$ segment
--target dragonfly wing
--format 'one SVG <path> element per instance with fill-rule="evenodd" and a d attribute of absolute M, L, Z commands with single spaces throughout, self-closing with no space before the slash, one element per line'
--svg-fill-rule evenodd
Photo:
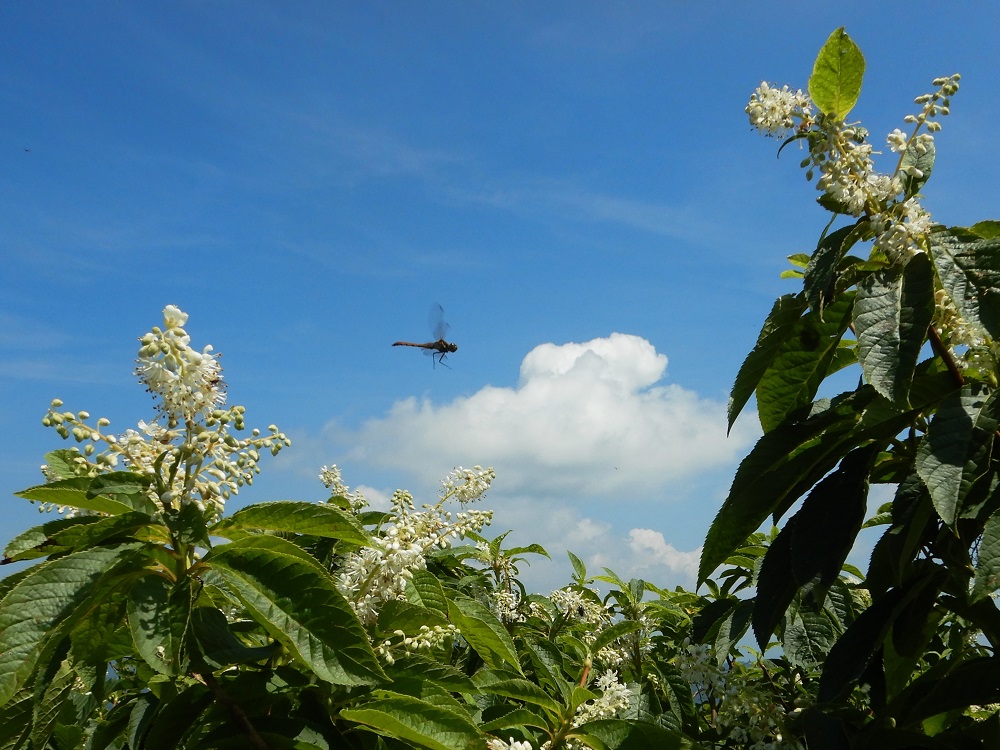
<path fill-rule="evenodd" d="M 436 303 L 431 308 L 429 315 L 429 324 L 433 337 L 438 340 L 445 339 L 450 326 L 444 319 L 444 312 L 442 306 Z"/>

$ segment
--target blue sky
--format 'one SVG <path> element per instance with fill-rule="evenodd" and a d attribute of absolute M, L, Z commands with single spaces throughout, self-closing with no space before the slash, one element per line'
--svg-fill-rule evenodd
<path fill-rule="evenodd" d="M 811 250 L 825 221 L 792 147 L 776 161 L 776 144 L 752 134 L 742 108 L 761 79 L 804 88 L 816 53 L 831 31 L 844 24 L 867 56 L 868 73 L 856 115 L 880 145 L 936 76 L 962 72 L 962 86 L 938 140 L 938 166 L 925 191 L 931 216 L 950 225 L 996 217 L 997 148 L 988 135 L 1000 120 L 999 11 L 992 3 L 908 3 L 904 14 L 869 3 L 807 4 L 526 2 L 52 3 L 0 3 L 0 227 L 0 414 L 8 436 L 0 461 L 0 495 L 37 483 L 43 454 L 63 443 L 39 422 L 51 398 L 107 418 L 121 431 L 151 416 L 151 400 L 131 375 L 138 336 L 160 322 L 165 304 L 185 310 L 194 344 L 221 350 L 231 402 L 247 405 L 249 425 L 278 424 L 294 441 L 232 505 L 272 499 L 320 499 L 318 468 L 334 462 L 376 502 L 402 486 L 428 501 L 453 465 L 493 465 L 499 475 L 484 505 L 496 509 L 495 532 L 545 544 L 557 562 L 533 566 L 529 579 L 541 587 L 562 582 L 568 547 L 597 569 L 602 565 L 664 585 L 689 584 L 705 532 L 758 428 L 752 414 L 725 437 L 724 412 L 728 389 L 774 298 L 795 286 L 779 279 L 787 254 Z M 434 303 L 443 305 L 459 350 L 437 369 L 417 350 L 390 347 L 396 339 L 429 340 L 427 313 Z M 0 507 L 5 538 L 43 519 L 26 502 L 10 497 Z"/>

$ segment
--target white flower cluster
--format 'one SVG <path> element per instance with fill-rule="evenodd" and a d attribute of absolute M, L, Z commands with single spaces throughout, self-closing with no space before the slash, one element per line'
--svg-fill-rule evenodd
<path fill-rule="evenodd" d="M 321 466 L 319 477 L 324 486 L 328 488 L 334 497 L 342 497 L 347 500 L 352 511 L 356 513 L 370 505 L 361 491 L 353 491 L 341 480 L 341 472 L 338 466 Z"/>
<path fill-rule="evenodd" d="M 607 670 L 597 681 L 596 686 L 601 692 L 600 698 L 589 701 L 578 707 L 574 721 L 574 725 L 579 726 L 590 721 L 615 718 L 630 705 L 631 695 L 629 688 L 618 680 L 617 672 Z"/>
<path fill-rule="evenodd" d="M 891 151 L 900 155 L 892 174 L 878 173 L 872 160 L 873 148 L 866 140 L 868 134 L 865 129 L 824 115 L 814 116 L 808 98 L 800 91 L 793 92 L 786 86 L 780 89 L 764 82 L 754 91 L 746 108 L 751 124 L 765 135 L 783 137 L 799 122 L 798 131 L 808 135 L 810 154 L 803 162 L 809 180 L 818 169 L 817 188 L 845 212 L 856 217 L 866 214 L 871 217 L 876 246 L 893 262 L 901 263 L 918 250 L 931 225 L 930 216 L 913 197 L 897 203 L 904 189 L 903 175 L 920 180 L 924 174 L 909 158 L 904 165 L 904 158 L 908 153 L 919 159 L 934 147 L 934 133 L 940 131 L 942 125 L 935 118 L 949 114 L 950 98 L 958 90 L 960 75 L 933 80 L 938 91 L 915 98 L 922 110 L 903 119 L 915 127 L 909 135 L 897 128 L 888 134 L 886 141 Z M 925 127 L 928 132 L 917 132 Z"/>
<path fill-rule="evenodd" d="M 462 505 L 481 499 L 489 488 L 496 475 L 492 467 L 484 469 L 477 465 L 470 469 L 456 467 L 442 482 L 442 487 L 440 494 L 442 501 L 454 496 Z"/>
<path fill-rule="evenodd" d="M 415 571 L 426 568 L 426 554 L 433 549 L 449 547 L 452 539 L 465 536 L 468 532 L 478 532 L 492 521 L 492 511 L 469 510 L 453 514 L 442 509 L 443 499 L 435 506 L 423 505 L 424 511 L 415 512 L 412 496 L 404 491 L 396 491 L 393 496 L 389 520 L 379 536 L 373 537 L 370 545 L 348 555 L 343 562 L 336 580 L 339 589 L 351 603 L 361 620 L 367 624 L 374 623 L 382 602 L 405 598 L 406 584 Z"/>
<path fill-rule="evenodd" d="M 248 438 L 238 439 L 231 432 L 245 430 L 244 407 L 217 408 L 225 399 L 216 358 L 208 354 L 210 347 L 200 354 L 189 347 L 189 338 L 181 327 L 188 316 L 171 305 L 164 310 L 165 332 L 157 328 L 142 338 L 137 375 L 164 401 L 159 409 L 167 419 L 166 428 L 155 420 L 138 422 L 138 429 L 128 429 L 122 435 L 104 434 L 110 420 L 101 417 L 94 427 L 86 422 L 91 416 L 86 412 L 61 412 L 62 401 L 55 399 L 42 421 L 65 439 L 72 436 L 83 448 L 73 448 L 77 455 L 70 468 L 74 476 L 95 476 L 116 469 L 121 461 L 128 471 L 151 477 L 149 497 L 164 510 L 194 502 L 211 520 L 221 515 L 226 501 L 260 473 L 259 462 L 263 450 L 275 455 L 292 442 L 272 424 L 265 435 L 255 428 Z M 41 467 L 48 480 L 62 479 L 65 468 Z"/>
<path fill-rule="evenodd" d="M 155 327 L 141 338 L 136 371 L 139 378 L 161 402 L 158 407 L 168 418 L 172 425 L 180 421 L 207 417 L 225 402 L 226 394 L 217 355 L 211 354 L 213 347 L 209 345 L 199 352 L 190 347 L 190 337 L 183 327 L 189 316 L 171 304 L 163 310 L 164 328 Z"/>
<path fill-rule="evenodd" d="M 611 616 L 608 608 L 582 595 L 579 591 L 572 589 L 561 589 L 552 592 L 549 597 L 562 615 L 568 619 L 597 627 L 603 627 L 611 623 Z"/>
<path fill-rule="evenodd" d="M 520 596 L 516 589 L 509 591 L 494 591 L 490 596 L 489 602 L 490 608 L 493 613 L 499 620 L 505 624 L 511 624 L 524 621 L 525 617 L 520 610 Z"/>
<path fill-rule="evenodd" d="M 796 120 L 809 123 L 812 118 L 811 101 L 801 90 L 793 91 L 786 85 L 779 89 L 763 81 L 753 93 L 745 110 L 749 117 L 751 125 L 770 137 L 784 138 L 796 125 Z"/>
<path fill-rule="evenodd" d="M 458 634 L 458 630 L 452 623 L 445 626 L 436 625 L 432 627 L 425 625 L 421 625 L 418 633 L 413 636 L 407 636 L 403 630 L 395 630 L 392 634 L 398 638 L 384 640 L 374 648 L 375 652 L 384 659 L 387 664 L 392 665 L 398 657 L 395 653 L 401 649 L 408 654 L 420 651 L 429 651 L 440 646 Z"/>
<path fill-rule="evenodd" d="M 533 750 L 532 744 L 527 741 L 516 741 L 509 737 L 509 743 L 497 738 L 491 738 L 487 743 L 487 750 Z"/>

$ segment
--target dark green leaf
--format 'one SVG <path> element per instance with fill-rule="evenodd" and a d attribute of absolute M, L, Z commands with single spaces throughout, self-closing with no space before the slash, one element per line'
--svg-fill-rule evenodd
<path fill-rule="evenodd" d="M 874 390 L 868 388 L 843 396 L 828 404 L 817 403 L 811 413 L 798 420 L 793 419 L 764 435 L 739 467 L 728 497 L 711 525 L 703 548 L 698 580 L 703 581 L 737 549 L 764 521 L 776 508 L 786 507 L 834 467 L 844 453 L 845 445 L 849 446 L 864 435 L 852 431 L 858 426 L 863 414 L 876 397 Z M 893 435 L 902 429 L 890 424 L 879 429 L 894 430 Z"/>
<path fill-rule="evenodd" d="M 989 596 L 1000 587 L 1000 514 L 994 514 L 986 522 L 978 552 L 974 585 L 969 599 L 974 602 Z"/>
<path fill-rule="evenodd" d="M 778 298 L 766 320 L 753 349 L 742 364 L 736 379 L 730 396 L 728 410 L 728 425 L 730 429 L 759 383 L 761 378 L 779 353 L 786 340 L 795 334 L 797 323 L 808 306 L 805 297 L 801 295 L 785 295 Z"/>
<path fill-rule="evenodd" d="M 238 639 L 230 627 L 225 615 L 219 610 L 213 607 L 201 606 L 193 609 L 191 619 L 192 631 L 204 660 L 211 668 L 219 669 L 237 664 L 259 662 L 272 656 L 277 651 L 277 642 L 267 646 L 250 647 Z"/>
<path fill-rule="evenodd" d="M 448 600 L 442 585 L 432 573 L 424 570 L 416 570 L 406 589 L 407 600 L 426 608 L 443 616 L 448 617 Z"/>
<path fill-rule="evenodd" d="M 835 293 L 836 272 L 843 257 L 858 240 L 867 228 L 868 224 L 867 219 L 860 219 L 855 223 L 841 228 L 824 237 L 809 260 L 804 272 L 803 291 L 811 309 L 822 311 Z"/>
<path fill-rule="evenodd" d="M 547 709 L 558 715 L 563 707 L 538 686 L 532 682 L 522 679 L 509 679 L 479 686 L 483 693 L 503 696 Z"/>
<path fill-rule="evenodd" d="M 366 635 L 351 606 L 337 589 L 329 575 L 316 563 L 302 559 L 300 549 L 291 543 L 274 537 L 268 537 L 268 546 L 256 546 L 257 537 L 216 547 L 206 559 L 259 623 L 277 640 L 321 679 L 336 684 L 354 685 L 377 684 L 385 681 L 386 677 L 379 666 Z"/>
<path fill-rule="evenodd" d="M 816 611 L 810 606 L 803 605 L 801 599 L 796 599 L 788 609 L 785 615 L 781 644 L 785 656 L 791 663 L 804 669 L 810 669 L 824 662 L 839 633 L 825 610 Z"/>
<path fill-rule="evenodd" d="M 506 629 L 487 607 L 475 600 L 465 597 L 459 596 L 448 602 L 449 618 L 463 636 L 489 666 L 496 669 L 508 666 L 520 672 L 519 660 L 516 649 Z"/>
<path fill-rule="evenodd" d="M 39 566 L 15 585 L 0 603 L 0 706 L 13 695 L 34 670 L 45 640 L 58 626 L 86 602 L 93 588 L 105 575 L 109 575 L 115 564 L 126 551 L 134 549 L 135 545 L 120 545 L 81 551 Z"/>
<path fill-rule="evenodd" d="M 1000 237 L 985 239 L 958 229 L 932 232 L 930 236 L 934 264 L 942 284 L 962 317 L 979 331 L 995 340 L 1000 339 Z"/>
<path fill-rule="evenodd" d="M 37 486 L 15 493 L 19 497 L 43 503 L 50 503 L 56 506 L 63 506 L 88 510 L 107 515 L 115 515 L 135 510 L 132 503 L 127 502 L 127 498 L 118 497 L 114 498 L 101 495 L 91 496 L 88 491 L 93 480 L 81 477 L 53 482 Z"/>
<path fill-rule="evenodd" d="M 635 620 L 623 620 L 600 631 L 594 641 L 590 646 L 591 652 L 596 655 L 601 649 L 628 634 L 636 632 L 642 628 L 642 624 Z"/>
<path fill-rule="evenodd" d="M 191 590 L 187 580 L 174 584 L 157 575 L 146 575 L 133 584 L 129 592 L 128 605 L 128 621 L 137 652 L 151 668 L 165 675 L 177 675 L 181 668 L 180 658 L 191 611 Z"/>
<path fill-rule="evenodd" d="M 953 524 L 962 508 L 963 501 L 975 482 L 988 471 L 991 452 L 1000 417 L 1000 400 L 996 391 L 988 396 L 975 385 L 968 384 L 944 399 L 933 419 L 916 455 L 916 471 L 928 488 L 935 508 L 945 524 Z"/>
<path fill-rule="evenodd" d="M 344 719 L 369 726 L 378 733 L 397 738 L 415 747 L 429 748 L 433 750 L 471 750 L 484 747 L 484 741 L 477 727 L 467 716 L 452 710 L 433 705 L 410 696 L 381 690 L 373 692 L 373 698 L 352 708 L 342 710 L 340 715 Z"/>
<path fill-rule="evenodd" d="M 930 260 L 926 254 L 918 253 L 902 268 L 894 266 L 868 276 L 859 285 L 853 313 L 855 331 L 858 341 L 858 354 L 865 377 L 879 393 L 891 401 L 906 404 L 910 385 L 921 349 L 924 343 L 934 310 L 934 278 Z"/>
<path fill-rule="evenodd" d="M 815 62 L 808 86 L 810 97 L 822 113 L 837 120 L 843 120 L 856 103 L 860 95 L 865 67 L 865 62 L 861 51 L 841 27 L 832 33 L 820 51 Z"/>
<path fill-rule="evenodd" d="M 255 504 L 242 509 L 218 523 L 210 529 L 212 535 L 238 539 L 262 530 L 295 533 L 343 540 L 364 546 L 371 540 L 355 517 L 330 504 L 286 501 Z"/>
<path fill-rule="evenodd" d="M 550 722 L 536 713 L 526 708 L 517 708 L 497 718 L 484 723 L 480 725 L 481 731 L 495 733 L 503 730 L 526 726 L 530 726 L 545 729 L 549 728 Z"/>
<path fill-rule="evenodd" d="M 652 748 L 659 750 L 697 750 L 700 746 L 679 732 L 675 732 L 649 722 L 613 719 L 604 719 L 586 723 L 573 729 L 569 736 L 580 738 L 592 747 L 601 747 L 610 750 L 648 750 Z"/>
<path fill-rule="evenodd" d="M 829 374 L 832 361 L 838 352 L 841 339 L 850 324 L 854 295 L 849 292 L 833 302 L 821 313 L 813 309 L 798 320 L 793 327 L 792 334 L 785 339 L 760 379 L 756 391 L 759 418 L 766 433 L 774 429 L 791 413 L 809 404 L 815 396 L 820 384 Z"/>

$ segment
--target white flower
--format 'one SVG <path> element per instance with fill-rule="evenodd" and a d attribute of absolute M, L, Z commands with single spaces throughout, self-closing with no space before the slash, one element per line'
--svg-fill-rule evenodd
<path fill-rule="evenodd" d="M 463 504 L 472 502 L 483 497 L 496 475 L 492 467 L 485 469 L 477 465 L 470 469 L 466 469 L 462 467 L 456 467 L 442 482 L 441 496 L 444 500 L 453 495 Z"/>
<path fill-rule="evenodd" d="M 811 106 L 807 97 L 801 90 L 791 91 L 787 85 L 779 89 L 773 87 L 766 82 L 762 82 L 753 93 L 745 110 L 749 117 L 751 125 L 769 136 L 782 138 L 795 126 L 795 119 L 808 120 L 811 116 Z"/>
<path fill-rule="evenodd" d="M 217 355 L 211 353 L 213 348 L 209 345 L 199 352 L 190 347 L 190 338 L 182 326 L 189 317 L 173 305 L 168 305 L 164 310 L 164 330 L 156 327 L 142 337 L 138 356 L 136 374 L 152 393 L 162 399 L 159 408 L 172 421 L 182 421 L 208 417 L 215 410 L 225 403 L 226 396 Z"/>
<path fill-rule="evenodd" d="M 906 150 L 908 140 L 906 134 L 897 128 L 887 135 L 887 143 L 893 152 L 901 153 Z"/>

